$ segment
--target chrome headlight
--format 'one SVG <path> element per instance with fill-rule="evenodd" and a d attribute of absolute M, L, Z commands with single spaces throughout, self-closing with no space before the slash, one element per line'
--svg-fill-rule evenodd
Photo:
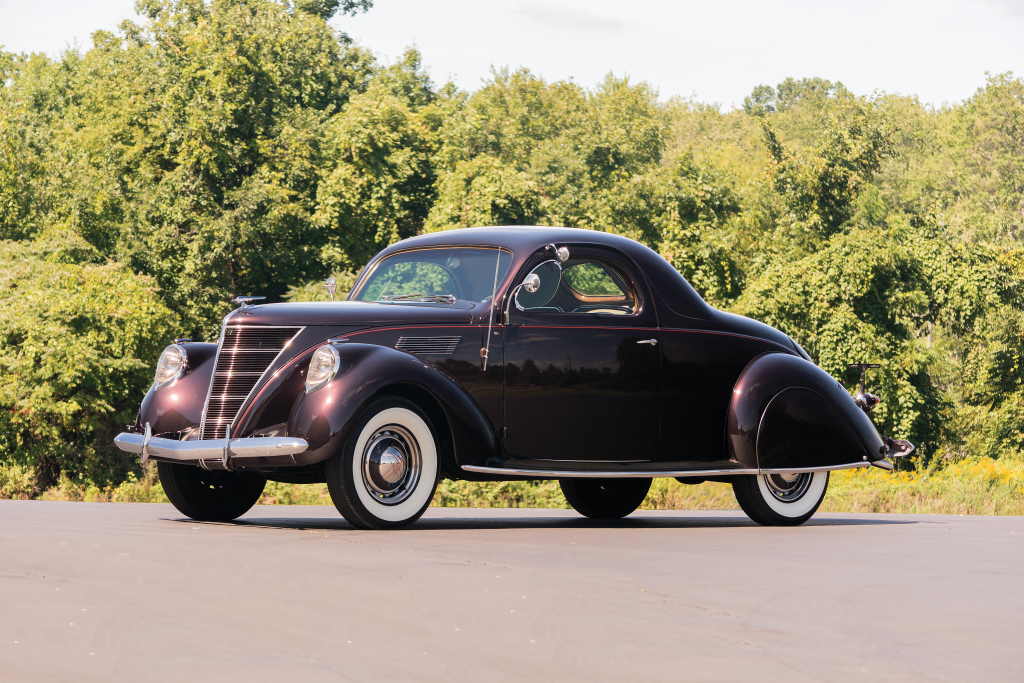
<path fill-rule="evenodd" d="M 187 367 L 187 353 L 182 346 L 175 344 L 165 348 L 161 354 L 157 364 L 154 381 L 154 389 L 159 389 L 182 375 Z"/>
<path fill-rule="evenodd" d="M 337 374 L 341 364 L 341 359 L 336 349 L 330 344 L 325 344 L 317 349 L 312 356 L 306 378 L 305 389 L 306 393 L 310 393 L 321 388 L 330 382 Z"/>

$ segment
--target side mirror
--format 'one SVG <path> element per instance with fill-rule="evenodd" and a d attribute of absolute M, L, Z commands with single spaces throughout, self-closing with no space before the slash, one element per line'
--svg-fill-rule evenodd
<path fill-rule="evenodd" d="M 540 287 L 541 281 L 539 276 L 535 273 L 530 273 L 524 280 L 521 287 L 530 293 L 536 293 Z"/>
<path fill-rule="evenodd" d="M 326 283 L 323 285 L 328 292 L 332 303 L 335 299 L 336 286 L 337 287 L 335 278 L 332 276 L 326 279 Z"/>
<path fill-rule="evenodd" d="M 567 247 L 558 247 L 554 244 L 549 244 L 545 248 L 554 251 L 557 261 L 561 263 L 566 261 L 569 257 L 569 251 Z"/>
<path fill-rule="evenodd" d="M 525 310 L 516 298 L 521 289 L 529 294 L 536 294 L 541 291 L 540 296 L 546 301 L 552 297 L 557 289 L 560 279 L 562 268 L 559 262 L 554 260 L 550 260 L 542 263 L 526 276 L 522 282 L 510 291 L 504 305 L 504 314 L 503 318 L 505 326 L 509 324 L 509 313 L 511 304 L 514 300 L 516 305 L 520 310 Z M 545 274 L 542 282 L 540 273 Z M 546 291 L 542 291 L 542 285 Z"/>

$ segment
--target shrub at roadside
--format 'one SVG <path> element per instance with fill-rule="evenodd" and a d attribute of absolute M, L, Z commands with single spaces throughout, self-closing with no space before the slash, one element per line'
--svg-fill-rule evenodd
<path fill-rule="evenodd" d="M 135 275 L 122 265 L 81 263 L 88 258 L 90 250 L 75 241 L 0 241 L 0 483 L 0 495 L 7 497 L 31 497 L 53 487 L 105 488 L 125 481 L 129 474 L 141 475 L 136 458 L 116 450 L 111 439 L 134 417 L 136 406 L 152 380 L 152 368 L 162 348 L 173 336 L 175 316 L 158 298 L 152 279 Z"/>

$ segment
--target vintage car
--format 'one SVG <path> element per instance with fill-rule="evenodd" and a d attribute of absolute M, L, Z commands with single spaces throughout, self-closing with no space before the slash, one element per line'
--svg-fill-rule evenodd
<path fill-rule="evenodd" d="M 891 458 L 912 452 L 913 445 L 879 436 L 867 413 L 878 400 L 863 390 L 854 398 L 789 336 L 764 324 L 710 307 L 665 259 L 639 243 L 617 235 L 587 230 L 543 227 L 498 227 L 455 230 L 413 237 L 385 249 L 366 266 L 345 301 L 332 302 L 254 304 L 260 297 L 238 297 L 216 344 L 178 339 L 164 350 L 135 424 L 114 440 L 120 448 L 156 462 L 167 497 L 186 516 L 201 520 L 231 520 L 258 502 L 266 482 L 325 483 L 338 510 L 354 527 L 385 530 L 408 525 L 423 515 L 441 478 L 483 481 L 557 479 L 571 507 L 591 518 L 619 518 L 641 505 L 655 477 L 672 477 L 686 483 L 731 482 L 740 506 L 756 523 L 797 526 L 811 517 L 824 497 L 831 470 L 874 465 L 892 470 Z"/>

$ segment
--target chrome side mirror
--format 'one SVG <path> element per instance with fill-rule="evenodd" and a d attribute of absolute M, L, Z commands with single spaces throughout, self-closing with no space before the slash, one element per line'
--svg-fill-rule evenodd
<path fill-rule="evenodd" d="M 556 257 L 558 262 L 565 262 L 569 257 L 569 251 L 567 247 L 557 247 L 553 244 L 550 244 L 545 247 L 554 251 Z"/>
<path fill-rule="evenodd" d="M 335 294 L 337 286 L 335 278 L 332 276 L 327 278 L 326 283 L 323 285 L 328 292 L 331 300 L 333 303 L 335 299 Z"/>
<path fill-rule="evenodd" d="M 538 291 L 541 283 L 540 277 L 535 273 L 530 273 L 524 280 L 521 287 L 530 293 L 534 293 Z"/>
<path fill-rule="evenodd" d="M 516 297 L 521 289 L 531 294 L 536 293 L 540 289 L 542 282 L 541 278 L 537 271 L 547 268 L 555 268 L 555 274 L 560 275 L 562 268 L 560 262 L 553 260 L 549 260 L 540 264 L 528 275 L 524 278 L 523 282 L 516 286 L 510 291 L 504 304 L 504 313 L 503 318 L 505 326 L 509 324 L 510 310 L 511 303 L 516 300 Z M 520 304 L 516 301 L 516 305 L 520 310 L 524 310 Z"/>

